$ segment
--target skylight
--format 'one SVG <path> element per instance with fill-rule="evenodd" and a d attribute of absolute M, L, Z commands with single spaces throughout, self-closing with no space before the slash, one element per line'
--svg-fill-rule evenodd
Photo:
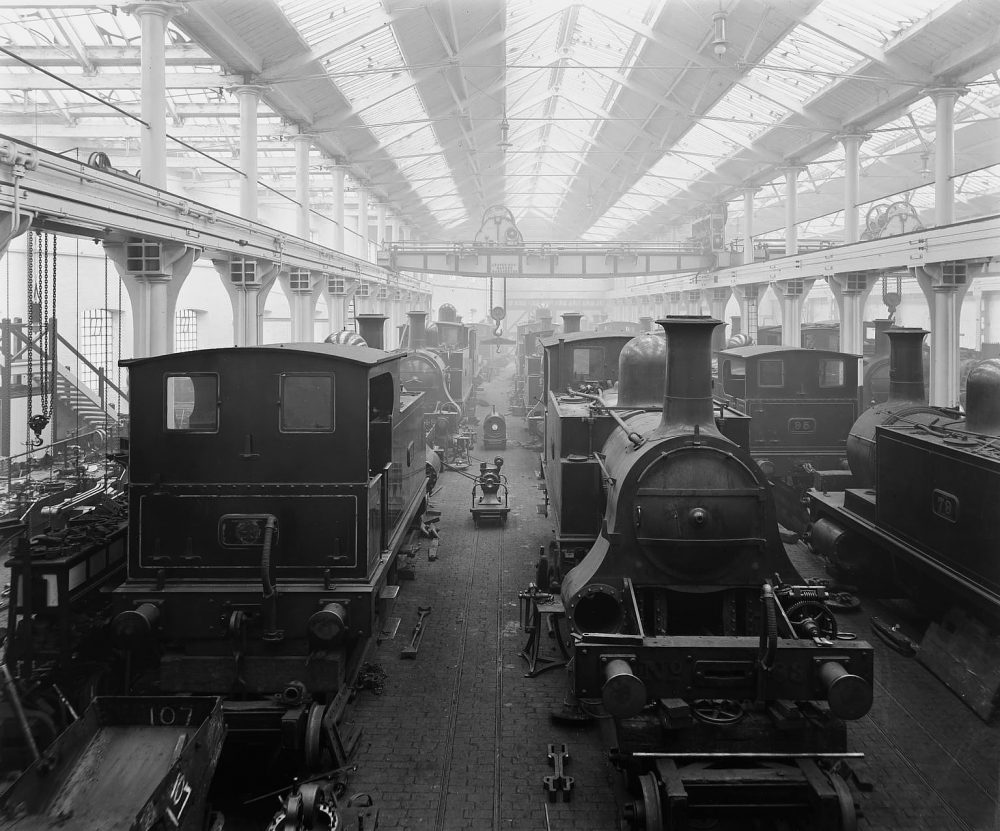
<path fill-rule="evenodd" d="M 383 148 L 392 158 L 413 189 L 434 212 L 462 208 L 461 220 L 467 213 L 432 126 L 430 118 L 416 90 L 416 82 L 408 69 L 380 0 L 358 0 L 340 7 L 308 0 L 278 0 L 278 5 L 308 43 L 329 43 L 330 37 L 342 33 L 351 33 L 323 54 L 321 60 L 324 67 L 335 79 L 338 88 Z"/>

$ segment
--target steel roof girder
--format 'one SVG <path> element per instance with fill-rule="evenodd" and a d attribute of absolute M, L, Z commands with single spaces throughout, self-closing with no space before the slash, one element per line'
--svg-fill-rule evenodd
<path fill-rule="evenodd" d="M 282 261 L 288 265 L 322 271 L 336 270 L 369 275 L 372 280 L 384 281 L 390 278 L 389 273 L 375 265 L 234 215 L 100 171 L 78 162 L 42 151 L 38 168 L 22 177 L 22 210 L 36 214 L 36 225 L 57 229 L 61 232 L 118 241 L 135 236 L 174 242 L 204 250 Z M 0 195 L 0 206 L 13 208 L 13 196 L 6 188 Z M 0 180 L 9 181 L 13 173 L 9 164 L 0 164 Z"/>

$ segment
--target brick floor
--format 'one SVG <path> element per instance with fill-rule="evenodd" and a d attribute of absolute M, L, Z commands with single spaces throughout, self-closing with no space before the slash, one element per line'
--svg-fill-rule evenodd
<path fill-rule="evenodd" d="M 519 444 L 527 439 L 523 419 L 507 417 L 511 442 L 503 453 L 513 507 L 506 526 L 486 525 L 474 529 L 469 511 L 472 481 L 451 472 L 443 476 L 433 502 L 442 513 L 437 561 L 429 561 L 424 550 L 415 557 L 415 581 L 404 583 L 394 613 L 403 619 L 396 638 L 381 645 L 375 658 L 389 675 L 384 695 L 361 692 L 349 716 L 364 728 L 349 792 L 369 792 L 380 809 L 381 829 L 521 829 L 525 831 L 609 831 L 620 828 L 612 778 L 598 729 L 557 727 L 548 712 L 563 699 L 565 672 L 559 668 L 528 680 L 519 654 L 526 640 L 518 625 L 517 593 L 533 579 L 537 549 L 552 537 L 552 522 L 538 514 L 537 457 Z M 888 610 L 865 598 L 861 612 L 840 616 L 841 627 L 871 641 L 877 653 L 875 703 L 871 714 L 850 726 L 850 749 L 864 751 L 867 758 L 852 765 L 876 790 L 859 796 L 863 812 L 858 828 L 882 831 L 984 831 L 1000 827 L 996 822 L 997 773 L 1000 768 L 1000 730 L 986 725 L 913 659 L 904 658 L 870 637 L 869 615 L 892 619 Z M 541 781 L 549 771 L 545 750 L 549 743 L 565 743 L 572 758 L 566 772 L 576 778 L 571 802 L 548 802 Z M 408 642 L 420 605 L 433 606 L 417 660 L 400 660 L 399 649 Z M 789 550 L 804 576 L 825 576 L 821 563 L 800 545 Z M 508 377 L 487 385 L 480 396 L 505 413 Z M 483 459 L 499 454 L 477 448 L 473 453 Z"/>
<path fill-rule="evenodd" d="M 350 715 L 364 729 L 349 790 L 370 793 L 380 807 L 380 829 L 545 829 L 551 830 L 601 831 L 617 827 L 617 811 L 598 730 L 560 727 L 550 721 L 548 712 L 562 701 L 566 683 L 565 670 L 556 668 L 533 678 L 524 678 L 526 663 L 519 655 L 527 640 L 518 623 L 518 593 L 533 580 L 538 549 L 552 537 L 552 523 L 535 510 L 541 500 L 535 455 L 520 444 L 528 439 L 522 418 L 507 419 L 511 441 L 505 451 L 472 451 L 480 459 L 504 456 L 512 509 L 505 526 L 485 523 L 474 529 L 470 513 L 472 482 L 454 472 L 445 473 L 432 502 L 442 513 L 438 560 L 430 562 L 423 551 L 415 558 L 415 581 L 404 583 L 394 613 L 403 619 L 396 639 L 382 643 L 375 658 L 389 675 L 384 695 L 361 692 Z M 571 758 L 566 774 L 576 777 L 571 802 L 548 802 L 541 780 L 550 770 L 545 752 L 549 743 L 566 744 Z M 410 638 L 418 605 L 433 606 L 417 660 L 400 660 L 399 650 Z M 480 396 L 506 412 L 508 378 L 486 385 Z M 546 654 L 555 652 L 552 641 L 543 645 Z"/>

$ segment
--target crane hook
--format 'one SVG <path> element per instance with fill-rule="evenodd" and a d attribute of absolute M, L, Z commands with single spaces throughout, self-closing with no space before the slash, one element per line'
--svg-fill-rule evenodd
<path fill-rule="evenodd" d="M 31 442 L 33 447 L 39 447 L 43 445 L 44 441 L 41 436 L 42 432 L 49 423 L 49 417 L 43 414 L 38 414 L 33 416 L 29 419 L 28 426 L 35 435 L 36 438 Z"/>

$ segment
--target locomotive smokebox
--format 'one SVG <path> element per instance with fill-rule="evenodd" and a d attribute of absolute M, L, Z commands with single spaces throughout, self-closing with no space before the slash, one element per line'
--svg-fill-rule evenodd
<path fill-rule="evenodd" d="M 722 322 L 709 316 L 669 316 L 656 322 L 664 328 L 666 335 L 666 367 L 663 412 L 659 433 L 669 433 L 693 429 L 719 435 L 714 416 L 712 391 L 711 350 L 713 332 Z"/>
<path fill-rule="evenodd" d="M 427 312 L 422 310 L 407 311 L 409 332 L 407 345 L 411 349 L 417 349 L 423 347 L 426 342 L 426 336 L 425 332 Z"/>
<path fill-rule="evenodd" d="M 993 436 L 1000 436 L 1000 359 L 994 358 L 979 362 L 970 372 L 967 380 L 966 395 L 967 415 L 966 426 L 969 431 Z"/>
<path fill-rule="evenodd" d="M 356 316 L 359 329 L 359 333 L 369 347 L 376 349 L 384 349 L 384 324 L 388 317 L 377 313 L 371 314 L 360 314 Z"/>
<path fill-rule="evenodd" d="M 618 405 L 629 407 L 633 406 L 646 408 L 660 406 L 664 399 L 664 367 L 666 359 L 666 341 L 662 332 L 648 332 L 634 338 L 626 343 L 619 356 L 619 384 Z"/>
<path fill-rule="evenodd" d="M 565 334 L 579 332 L 581 328 L 582 313 L 574 312 L 562 313 L 563 325 L 563 333 Z"/>

